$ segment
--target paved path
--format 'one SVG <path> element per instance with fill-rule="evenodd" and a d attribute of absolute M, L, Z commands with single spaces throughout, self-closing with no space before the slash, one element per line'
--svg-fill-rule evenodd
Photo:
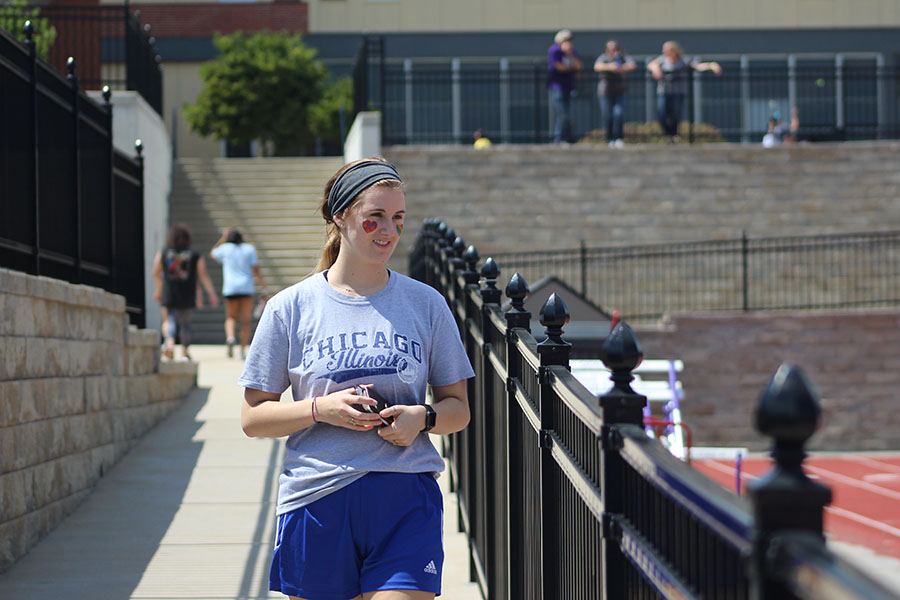
<path fill-rule="evenodd" d="M 144 600 L 209 599 L 253 600 L 285 597 L 267 591 L 267 572 L 272 546 L 276 484 L 283 440 L 249 439 L 239 429 L 240 390 L 235 384 L 243 362 L 225 358 L 223 346 L 194 346 L 191 351 L 200 364 L 199 385 L 183 405 L 157 426 L 102 479 L 93 494 L 44 540 L 0 578 L 0 597 L 4 600 L 30 600 L 38 598 L 65 598 L 69 600 Z M 468 582 L 468 555 L 464 535 L 457 533 L 455 497 L 445 492 L 445 565 L 442 597 L 455 600 L 482 600 L 476 585 Z"/>

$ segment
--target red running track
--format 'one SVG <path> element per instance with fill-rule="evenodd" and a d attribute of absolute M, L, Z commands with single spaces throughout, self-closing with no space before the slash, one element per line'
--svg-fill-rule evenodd
<path fill-rule="evenodd" d="M 826 535 L 831 539 L 867 547 L 882 555 L 900 558 L 900 453 L 850 453 L 839 455 L 810 455 L 804 463 L 804 470 L 808 476 L 830 487 L 832 491 L 832 504 L 825 508 L 824 523 Z M 692 466 L 733 492 L 736 492 L 736 468 L 733 460 L 705 459 L 692 461 Z M 741 494 L 746 493 L 746 483 L 761 476 L 771 468 L 771 460 L 766 457 L 746 457 L 741 464 Z"/>

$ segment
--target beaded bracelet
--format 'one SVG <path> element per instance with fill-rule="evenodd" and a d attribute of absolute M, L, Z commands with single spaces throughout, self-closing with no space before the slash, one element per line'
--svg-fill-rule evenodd
<path fill-rule="evenodd" d="M 311 410 L 313 422 L 317 424 L 318 422 L 316 415 L 316 401 L 319 396 L 315 395 L 312 401 Z"/>

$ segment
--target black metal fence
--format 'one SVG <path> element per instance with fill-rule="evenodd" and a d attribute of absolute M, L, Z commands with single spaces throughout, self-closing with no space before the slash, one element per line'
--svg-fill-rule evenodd
<path fill-rule="evenodd" d="M 900 105 L 897 101 L 900 70 L 886 66 L 881 54 L 847 54 L 843 55 L 727 56 L 715 57 L 724 69 L 719 77 L 709 72 L 693 73 L 683 114 L 682 132 L 685 141 L 761 142 L 770 117 L 777 115 L 787 125 L 792 107 L 799 111 L 799 141 L 851 140 L 897 138 L 900 134 Z M 546 58 L 529 61 L 457 59 L 440 63 L 412 60 L 384 62 L 383 47 L 379 55 L 360 54 L 356 67 L 358 92 L 366 95 L 357 102 L 383 111 L 384 144 L 472 143 L 472 133 L 479 128 L 497 143 L 537 143 L 550 141 L 553 115 L 546 88 Z M 656 83 L 644 66 L 652 57 L 635 57 L 636 70 L 628 74 L 624 107 L 625 143 L 663 142 L 656 119 Z M 575 137 L 587 136 L 599 142 L 604 140 L 602 111 L 596 92 L 600 75 L 591 70 L 592 61 L 586 61 L 571 107 Z M 359 76 L 381 80 L 381 88 L 363 88 Z"/>
<path fill-rule="evenodd" d="M 67 79 L 35 56 L 34 52 L 0 30 L 0 152 L 0 266 L 97 287 L 125 296 L 130 322 L 143 328 L 145 321 L 143 206 L 143 162 L 138 145 L 138 157 L 126 157 L 114 149 L 112 137 L 112 108 L 108 101 L 103 106 L 90 99 L 80 88 L 73 67 Z"/>
<path fill-rule="evenodd" d="M 149 24 L 141 24 L 139 11 L 132 12 L 127 3 L 115 6 L 75 6 L 65 5 L 40 7 L 40 17 L 47 19 L 58 34 L 46 61 L 60 73 L 65 75 L 68 58 L 73 56 L 78 65 L 79 80 L 84 89 L 100 90 L 105 84 L 114 90 L 136 90 L 158 113 L 162 114 L 162 84 L 161 59 L 157 52 Z M 22 27 L 28 17 L 23 14 L 21 20 Z"/>
<path fill-rule="evenodd" d="M 749 238 L 745 234 L 739 239 L 615 247 L 581 247 L 571 249 L 500 253 L 493 254 L 498 261 L 532 281 L 554 274 L 580 291 L 587 299 L 610 310 L 615 309 L 631 320 L 656 319 L 668 312 L 891 307 L 900 305 L 900 231 L 887 231 L 831 235 Z"/>
<path fill-rule="evenodd" d="M 620 322 L 604 341 L 600 357 L 611 370 L 611 390 L 595 398 L 576 380 L 567 369 L 571 345 L 562 338 L 569 314 L 563 300 L 554 293 L 545 303 L 540 315 L 547 339 L 538 343 L 529 331 L 530 314 L 523 309 L 528 286 L 518 272 L 510 279 L 505 291 L 513 306 L 503 313 L 496 261 L 488 258 L 477 273 L 478 251 L 471 246 L 462 254 L 451 248 L 448 229 L 429 221 L 417 239 L 409 271 L 444 294 L 455 316 L 476 375 L 467 385 L 472 415 L 470 426 L 449 438 L 448 451 L 452 489 L 458 494 L 461 526 L 469 540 L 472 580 L 478 583 L 486 600 L 671 598 L 690 599 L 899 598 L 835 556 L 826 547 L 822 531 L 822 509 L 830 500 L 830 490 L 806 478 L 801 468 L 806 440 L 813 434 L 819 415 L 818 401 L 800 370 L 783 364 L 761 396 L 756 415 L 757 430 L 774 438 L 774 468 L 750 489 L 750 501 L 734 496 L 667 452 L 658 441 L 647 437 L 641 426 L 641 409 L 647 399 L 631 390 L 632 372 L 643 353 L 629 326 Z"/>

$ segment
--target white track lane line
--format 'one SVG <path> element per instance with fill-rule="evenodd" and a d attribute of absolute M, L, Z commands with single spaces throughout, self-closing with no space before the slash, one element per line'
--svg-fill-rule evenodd
<path fill-rule="evenodd" d="M 900 473 L 900 466 L 884 462 L 876 458 L 868 456 L 848 456 L 847 458 L 856 462 L 863 463 L 893 473 Z"/>
<path fill-rule="evenodd" d="M 732 466 L 724 465 L 716 461 L 709 462 L 703 462 L 703 465 L 710 467 L 724 474 L 729 474 L 732 478 L 736 472 L 736 468 Z M 742 479 L 754 480 L 759 478 L 759 477 L 748 473 L 742 469 L 741 476 Z"/>
<path fill-rule="evenodd" d="M 848 510 L 832 505 L 824 507 L 826 511 L 832 513 L 836 516 L 845 518 L 888 534 L 895 537 L 900 538 L 900 529 L 891 526 Z M 713 461 L 709 462 L 703 462 L 704 466 L 709 466 L 722 473 L 734 476 L 736 469 L 732 467 Z M 742 471 L 741 477 L 751 480 L 760 478 Z"/>
<path fill-rule="evenodd" d="M 843 517 L 861 524 L 872 528 L 900 539 L 900 529 L 891 526 L 859 514 L 833 505 L 825 506 L 825 511 L 835 514 L 836 516 Z"/>
<path fill-rule="evenodd" d="M 856 488 L 862 489 L 896 500 L 900 500 L 900 492 L 879 486 L 878 485 L 833 472 L 827 469 L 806 464 L 804 466 L 807 471 L 819 475 L 820 477 L 834 480 Z"/>

